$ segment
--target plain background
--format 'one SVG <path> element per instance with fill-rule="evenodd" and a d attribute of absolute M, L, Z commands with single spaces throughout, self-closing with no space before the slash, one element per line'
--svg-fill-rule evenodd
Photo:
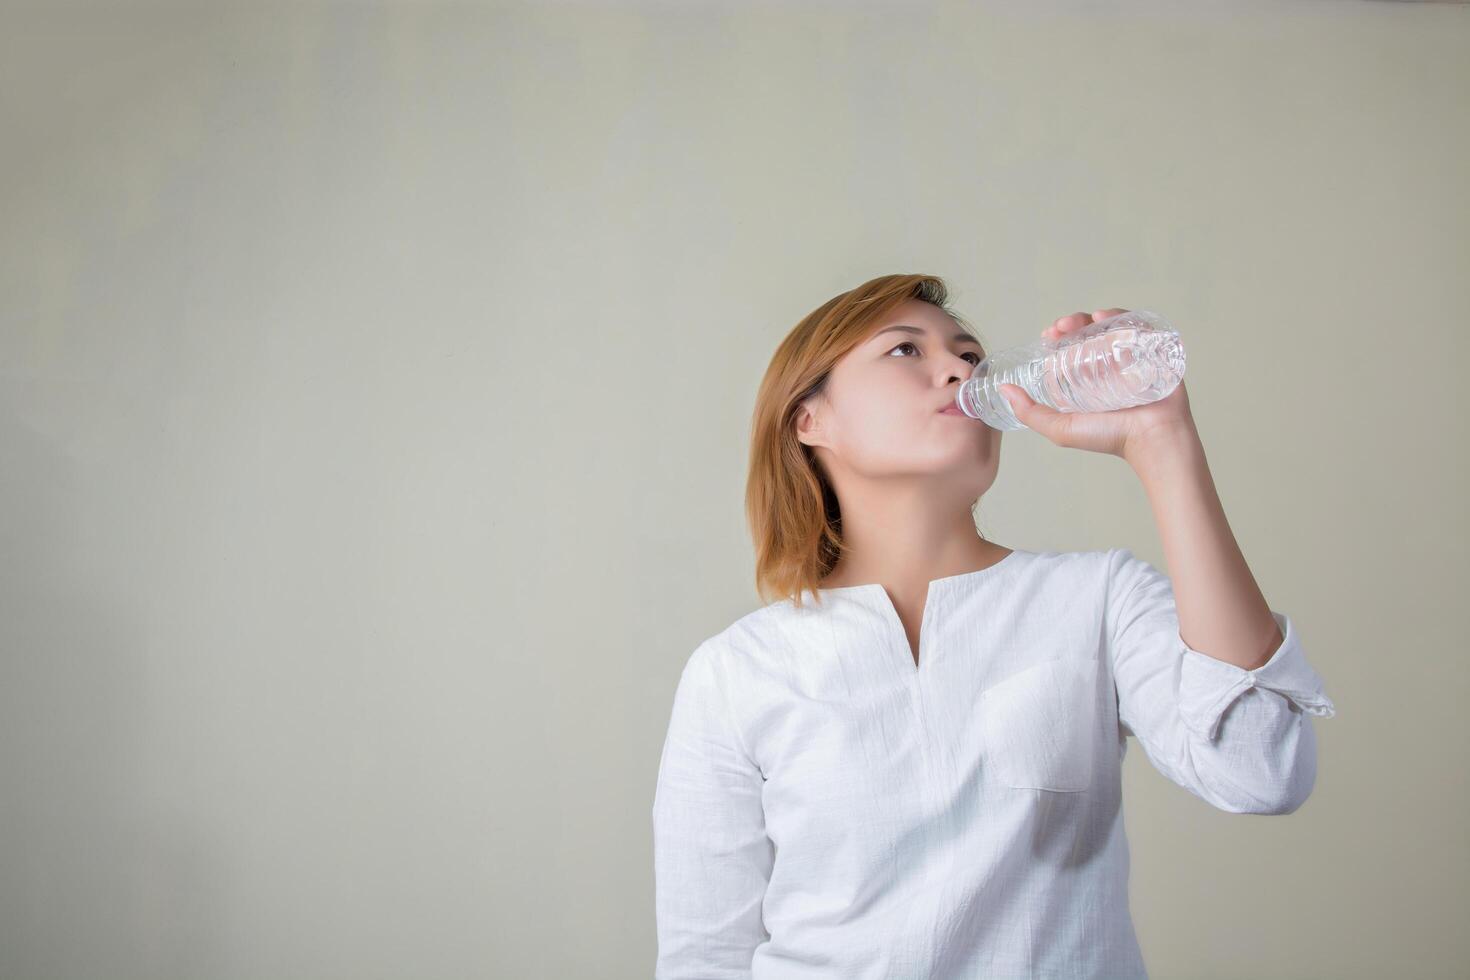
<path fill-rule="evenodd" d="M 1162 778 L 1133 745 L 1125 769 L 1134 917 L 1154 977 L 1462 977 L 1470 960 L 1466 916 L 1466 311 L 1470 306 L 1470 6 L 1424 3 L 670 3 L 222 8 L 69 4 L 5 8 L 0 43 L 4 223 L 0 292 L 0 977 L 18 978 L 650 977 L 655 949 L 649 809 L 678 672 L 697 644 L 759 605 L 742 509 L 749 419 L 757 384 L 780 338 L 821 301 L 881 273 L 937 273 L 992 349 L 1032 341 L 1058 315 L 1110 306 L 1162 311 L 1186 337 L 1192 404 L 1232 527 L 1271 605 L 1292 615 L 1339 714 L 1322 721 L 1316 793 L 1295 815 L 1268 818 L 1220 813 Z M 999 478 L 980 506 L 981 532 L 1010 548 L 1126 548 L 1164 567 L 1146 497 L 1126 463 L 1007 433 Z"/>

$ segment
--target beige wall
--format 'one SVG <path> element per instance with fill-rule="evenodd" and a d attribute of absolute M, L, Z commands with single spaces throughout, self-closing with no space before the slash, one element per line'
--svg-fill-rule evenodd
<path fill-rule="evenodd" d="M 197 13 L 105 3 L 5 9 L 0 44 L 4 216 L 0 278 L 0 976 L 22 978 L 649 977 L 654 953 L 650 801 L 675 681 L 694 645 L 757 606 L 742 507 L 747 424 L 760 372 L 793 322 L 834 293 L 890 271 L 939 273 L 992 347 L 1031 341 L 1057 315 L 1107 306 L 1158 309 L 1185 333 L 1191 399 L 1231 523 L 1271 605 L 1292 615 L 1339 711 L 1318 726 L 1322 767 L 1313 799 L 1289 818 L 1217 813 L 1128 753 L 1126 791 L 1135 917 L 1151 971 L 1161 977 L 1441 977 L 1466 971 L 1466 805 L 1466 311 L 1470 306 L 1470 6 L 1373 2 L 1242 4 L 708 3 L 475 8 L 413 4 Z M 1027 549 L 1129 548 L 1163 562 L 1145 496 L 1125 464 L 1016 432 L 979 513 L 987 537 Z"/>

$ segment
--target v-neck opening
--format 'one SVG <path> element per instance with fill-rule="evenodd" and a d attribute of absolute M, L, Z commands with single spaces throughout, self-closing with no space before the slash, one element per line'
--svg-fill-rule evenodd
<path fill-rule="evenodd" d="M 933 654 L 926 646 L 925 638 L 933 631 L 930 627 L 935 598 L 950 584 L 980 578 L 1008 563 L 1019 553 L 1021 549 L 1013 549 L 998 561 L 984 568 L 942 577 L 928 582 L 926 586 L 925 599 L 917 638 L 918 656 L 916 661 L 914 648 L 910 646 L 906 629 L 893 601 L 881 583 L 871 583 L 817 590 L 823 594 L 846 593 L 863 594 L 876 592 L 884 607 L 884 614 L 891 626 L 895 626 L 902 640 L 901 647 L 911 675 L 916 677 Z"/>
<path fill-rule="evenodd" d="M 925 638 L 931 634 L 930 623 L 937 593 L 935 588 L 936 584 L 946 580 L 940 579 L 931 581 L 926 588 L 926 594 L 917 637 L 917 656 L 914 647 L 910 646 L 903 620 L 891 598 L 881 585 L 874 585 L 886 608 L 885 613 L 892 626 L 896 626 L 897 632 L 902 641 L 900 645 L 911 674 L 916 677 L 932 655 L 932 650 L 926 648 Z"/>

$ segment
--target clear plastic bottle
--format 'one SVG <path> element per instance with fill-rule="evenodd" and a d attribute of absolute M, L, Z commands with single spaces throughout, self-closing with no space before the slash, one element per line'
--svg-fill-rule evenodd
<path fill-rule="evenodd" d="M 958 407 L 968 416 L 1003 431 L 1027 428 L 1015 415 L 999 387 L 1003 384 L 1014 384 L 1026 390 L 1034 401 L 1062 412 L 1102 412 L 1144 404 L 1166 397 L 1178 384 L 1185 372 L 1185 351 L 1178 333 L 1161 315 L 1144 310 L 1133 310 L 1100 320 L 1059 341 L 1048 338 L 995 353 L 978 363 L 957 394 Z"/>

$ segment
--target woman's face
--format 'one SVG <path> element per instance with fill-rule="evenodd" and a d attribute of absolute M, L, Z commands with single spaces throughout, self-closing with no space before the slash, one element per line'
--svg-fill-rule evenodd
<path fill-rule="evenodd" d="M 935 305 L 911 298 L 833 366 L 825 391 L 806 400 L 796 419 L 798 439 L 811 446 L 832 480 L 839 483 L 851 476 L 860 479 L 913 476 L 944 478 L 974 501 L 993 482 L 998 464 L 1001 432 L 963 414 L 941 414 L 939 409 L 955 403 L 957 391 L 986 353 L 978 341 Z"/>

